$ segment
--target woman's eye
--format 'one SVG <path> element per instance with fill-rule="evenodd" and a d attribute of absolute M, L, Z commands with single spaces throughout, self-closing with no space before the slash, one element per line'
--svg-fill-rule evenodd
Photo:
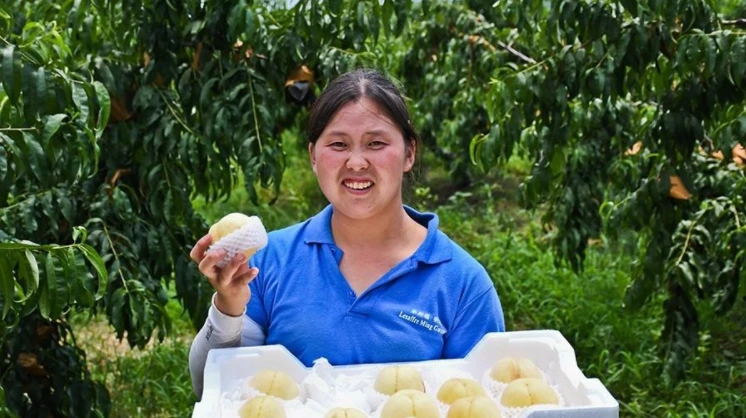
<path fill-rule="evenodd" d="M 386 143 L 382 141 L 371 141 L 368 145 L 374 148 L 380 148 L 386 145 Z"/>
<path fill-rule="evenodd" d="M 330 146 L 334 148 L 338 148 L 341 149 L 346 147 L 346 143 L 340 141 L 336 141 L 331 143 L 330 142 Z"/>

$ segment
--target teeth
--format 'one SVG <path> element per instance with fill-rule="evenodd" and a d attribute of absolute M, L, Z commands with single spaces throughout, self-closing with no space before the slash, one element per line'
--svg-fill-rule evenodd
<path fill-rule="evenodd" d="M 368 188 L 372 186 L 372 182 L 349 182 L 345 183 L 346 187 L 357 190 L 360 190 Z"/>

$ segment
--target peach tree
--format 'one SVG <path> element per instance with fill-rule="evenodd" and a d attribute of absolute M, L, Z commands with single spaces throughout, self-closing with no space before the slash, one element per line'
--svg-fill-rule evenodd
<path fill-rule="evenodd" d="M 498 2 L 501 6 L 489 10 L 495 21 L 503 22 L 502 36 L 517 54 L 506 49 L 501 55 L 514 57 L 495 71 L 486 96 L 490 126 L 472 139 L 471 156 L 486 168 L 506 160 L 517 150 L 533 158 L 532 171 L 521 187 L 521 198 L 526 207 L 544 207 L 543 221 L 552 237 L 552 245 L 559 259 L 568 261 L 576 270 L 581 268 L 590 242 L 603 236 L 613 239 L 633 230 L 638 238 L 637 260 L 630 268 L 632 279 L 623 304 L 634 310 L 653 300 L 662 300 L 664 316 L 659 340 L 666 378 L 682 376 L 688 357 L 695 353 L 701 331 L 719 316 L 729 312 L 742 294 L 746 277 L 746 170 L 744 95 L 746 88 L 746 36 L 743 19 L 727 19 L 718 14 L 715 2 L 666 0 L 588 2 L 567 0 L 554 2 L 546 8 L 536 2 Z"/>
<path fill-rule="evenodd" d="M 199 196 L 209 203 L 226 198 L 242 176 L 253 201 L 278 194 L 286 162 L 279 135 L 286 129 L 301 126 L 315 95 L 337 74 L 362 65 L 379 67 L 401 82 L 428 148 L 445 163 L 461 186 L 481 180 L 480 168 L 498 167 L 516 152 L 533 160 L 532 172 L 522 185 L 522 202 L 528 207 L 541 208 L 558 257 L 580 270 L 590 241 L 634 231 L 639 239 L 639 255 L 625 302 L 632 310 L 661 297 L 666 305 L 660 342 L 668 376 L 676 376 L 695 349 L 702 324 L 734 307 L 744 280 L 745 214 L 743 85 L 746 68 L 746 41 L 741 20 L 727 20 L 717 13 L 714 3 L 702 0 L 538 1 L 533 0 L 360 2 L 300 0 L 288 8 L 278 3 L 249 1 L 84 0 L 61 3 L 13 0 L 0 6 L 0 306 L 3 320 L 0 410 L 19 415 L 108 415 L 108 394 L 100 383 L 92 381 L 67 320 L 76 312 L 105 315 L 117 334 L 135 348 L 169 332 L 166 288 L 171 285 L 197 327 L 204 319 L 212 290 L 187 257 L 190 247 L 208 227 L 191 203 Z"/>
<path fill-rule="evenodd" d="M 69 320 L 74 313 L 106 316 L 119 339 L 126 338 L 131 347 L 144 347 L 153 337 L 163 338 L 171 326 L 164 307 L 168 300 L 167 287 L 171 285 L 197 327 L 204 321 L 212 290 L 187 257 L 190 248 L 207 229 L 206 221 L 193 209 L 192 200 L 200 196 L 210 203 L 227 197 L 242 176 L 252 200 L 259 201 L 258 188 L 277 194 L 285 165 L 279 134 L 300 121 L 318 89 L 317 83 L 372 59 L 383 46 L 376 41 L 385 33 L 394 36 L 404 30 L 409 3 L 359 4 L 351 1 L 303 2 L 290 9 L 243 1 L 217 2 L 155 0 L 126 2 L 85 0 L 56 4 L 39 0 L 0 4 L 0 290 L 2 353 L 0 411 L 21 416 L 89 416 L 109 413 L 110 397 L 101 383 L 92 381 L 85 363 L 85 354 L 76 346 Z"/>

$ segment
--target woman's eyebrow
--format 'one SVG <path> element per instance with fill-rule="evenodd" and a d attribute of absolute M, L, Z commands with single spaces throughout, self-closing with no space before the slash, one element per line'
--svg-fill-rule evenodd
<path fill-rule="evenodd" d="M 366 136 L 385 136 L 389 134 L 384 130 L 375 129 L 373 130 L 367 131 L 363 134 Z M 346 137 L 350 135 L 347 132 L 338 130 L 333 130 L 326 133 L 325 134 L 325 135 L 332 136 L 342 136 Z"/>
<path fill-rule="evenodd" d="M 374 136 L 383 136 L 387 135 L 387 132 L 384 130 L 372 130 L 366 132 L 365 135 Z"/>

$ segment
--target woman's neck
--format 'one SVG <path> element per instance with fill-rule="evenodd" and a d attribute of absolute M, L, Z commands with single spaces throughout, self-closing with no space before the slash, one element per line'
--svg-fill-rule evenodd
<path fill-rule="evenodd" d="M 407 245 L 408 239 L 412 236 L 411 231 L 419 226 L 406 212 L 403 206 L 399 206 L 400 210 L 393 210 L 385 212 L 374 218 L 362 219 L 363 220 L 349 218 L 337 212 L 332 213 L 331 225 L 335 243 L 345 251 L 359 249 L 391 248 L 394 244 L 399 245 Z"/>

